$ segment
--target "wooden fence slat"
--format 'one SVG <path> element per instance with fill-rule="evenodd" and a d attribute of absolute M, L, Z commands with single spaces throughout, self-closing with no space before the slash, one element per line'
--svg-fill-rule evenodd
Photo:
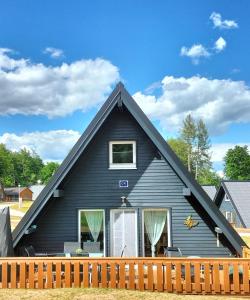
<path fill-rule="evenodd" d="M 140 291 L 143 291 L 145 287 L 144 286 L 144 264 L 141 260 L 138 264 L 138 287 Z"/>
<path fill-rule="evenodd" d="M 112 288 L 116 288 L 116 264 L 117 263 L 113 262 L 111 263 L 110 264 L 110 287 Z"/>
<path fill-rule="evenodd" d="M 239 293 L 240 291 L 239 275 L 239 272 L 238 263 L 233 263 L 233 290 L 235 293 Z"/>
<path fill-rule="evenodd" d="M 243 289 L 244 293 L 247 293 L 245 294 L 249 293 L 250 289 L 249 288 L 249 263 L 247 262 L 243 262 Z"/>
<path fill-rule="evenodd" d="M 107 271 L 108 271 L 107 267 L 107 263 L 105 262 L 106 263 L 101 263 L 101 287 L 103 288 L 107 288 L 108 286 Z"/>
<path fill-rule="evenodd" d="M 217 263 L 214 263 L 213 268 L 213 275 L 214 285 L 214 289 L 215 293 L 219 293 L 221 291 L 220 286 L 220 280 L 219 267 L 219 263 L 215 262 Z"/>
<path fill-rule="evenodd" d="M 74 274 L 73 272 L 74 280 L 73 278 L 74 282 L 74 287 L 77 288 L 75 287 L 79 288 L 80 286 L 80 265 L 79 261 L 75 261 L 73 267 L 74 265 Z"/>
<path fill-rule="evenodd" d="M 163 283 L 163 274 L 162 263 L 157 263 L 157 291 L 163 291 L 164 288 Z"/>
<path fill-rule="evenodd" d="M 229 272 L 229 267 L 228 263 L 223 263 L 223 273 L 224 287 L 224 291 L 225 293 L 229 293 L 230 291 L 230 287 Z"/>
<path fill-rule="evenodd" d="M 11 288 L 17 288 L 17 266 L 16 262 L 11 262 Z"/>
<path fill-rule="evenodd" d="M 48 261 L 46 264 L 45 268 L 46 270 L 46 288 L 51 289 L 49 288 L 53 288 L 53 270 L 52 272 L 53 265 L 51 261 Z"/>
<path fill-rule="evenodd" d="M 62 276 L 61 266 L 62 267 L 60 260 L 59 262 L 56 262 L 56 288 L 61 288 L 62 280 L 61 276 Z"/>
<path fill-rule="evenodd" d="M 2 288 L 8 288 L 8 264 L 7 262 L 3 262 L 2 265 Z"/>
<path fill-rule="evenodd" d="M 136 289 L 135 288 L 135 274 L 134 265 L 134 261 L 133 263 L 129 263 L 129 277 L 128 288 L 132 290 Z"/>
<path fill-rule="evenodd" d="M 126 274 L 125 263 L 123 262 L 121 262 L 119 266 L 119 288 L 123 288 L 122 289 L 126 288 Z"/>
<path fill-rule="evenodd" d="M 200 279 L 201 275 L 201 267 L 200 263 L 196 262 L 194 264 L 194 273 L 195 287 L 195 291 L 196 293 L 200 293 L 201 291 L 201 283 L 200 281 L 201 277 Z"/>
<path fill-rule="evenodd" d="M 22 261 L 21 263 L 20 261 L 20 288 L 21 288 L 25 289 L 26 287 L 26 263 Z"/>
<path fill-rule="evenodd" d="M 175 277 L 176 281 L 176 291 L 179 293 L 183 291 L 182 289 L 182 285 L 181 270 L 182 264 L 180 262 L 176 262 L 175 265 L 176 269 L 176 273 Z"/>
<path fill-rule="evenodd" d="M 65 286 L 66 288 L 70 288 L 72 285 L 71 269 L 71 263 L 70 261 L 66 261 L 65 264 Z"/>
<path fill-rule="evenodd" d="M 88 262 L 86 262 L 88 261 L 84 262 L 83 267 L 83 286 L 84 288 L 88 288 L 89 286 L 90 275 L 89 273 L 90 269 L 89 271 L 90 268 Z"/>
<path fill-rule="evenodd" d="M 210 265 L 209 263 L 204 263 L 204 285 L 205 293 L 210 293 L 211 291 L 211 280 Z"/>
<path fill-rule="evenodd" d="M 98 265 L 95 261 L 92 266 L 92 286 L 93 288 L 97 288 L 98 286 Z"/>
<path fill-rule="evenodd" d="M 154 280 L 153 271 L 153 267 L 152 263 L 148 263 L 147 266 L 147 289 L 151 291 L 155 290 L 154 289 Z"/>
<path fill-rule="evenodd" d="M 43 271 L 44 273 L 43 266 L 44 268 L 43 263 L 44 262 L 39 262 L 38 265 L 38 287 L 39 289 L 43 289 L 44 287 L 44 275 Z"/>
<path fill-rule="evenodd" d="M 172 278 L 172 264 L 169 262 L 167 262 L 166 265 L 166 274 L 165 272 L 166 276 L 165 275 L 166 290 L 167 292 L 171 292 L 173 291 Z"/>
<path fill-rule="evenodd" d="M 185 263 L 185 292 L 190 293 L 192 291 L 191 280 L 191 267 L 189 262 L 187 263 Z"/>
<path fill-rule="evenodd" d="M 34 289 L 35 287 L 35 263 L 33 262 L 29 262 L 28 265 L 29 269 L 28 269 L 29 271 L 28 276 L 29 288 Z"/>

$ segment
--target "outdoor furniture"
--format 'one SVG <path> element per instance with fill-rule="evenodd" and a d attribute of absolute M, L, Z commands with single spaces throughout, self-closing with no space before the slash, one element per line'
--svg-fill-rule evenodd
<path fill-rule="evenodd" d="M 96 242 L 88 241 L 87 242 L 83 242 L 83 250 L 89 253 L 100 253 L 100 242 Z"/>
<path fill-rule="evenodd" d="M 81 249 L 80 242 L 64 242 L 64 252 L 65 254 L 70 253 L 76 253 L 77 248 L 78 249 Z"/>
<path fill-rule="evenodd" d="M 182 256 L 182 252 L 181 252 L 180 248 L 176 247 L 168 247 L 164 248 L 164 255 L 168 257 L 180 257 Z"/>

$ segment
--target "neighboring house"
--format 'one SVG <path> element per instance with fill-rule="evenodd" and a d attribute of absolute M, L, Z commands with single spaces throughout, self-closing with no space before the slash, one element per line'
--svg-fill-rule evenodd
<path fill-rule="evenodd" d="M 5 199 L 4 197 L 3 201 L 18 201 L 19 199 L 19 191 L 20 193 L 20 198 L 22 198 L 22 200 L 32 200 L 32 191 L 27 187 L 12 187 L 8 188 L 4 188 L 5 194 Z"/>
<path fill-rule="evenodd" d="M 33 192 L 32 200 L 36 200 L 38 196 L 41 192 L 45 186 L 46 185 L 41 185 L 37 184 L 39 185 L 33 185 L 28 188 Z"/>
<path fill-rule="evenodd" d="M 65 242 L 80 242 L 82 247 L 90 253 L 101 256 L 160 256 L 164 256 L 164 248 L 168 246 L 179 247 L 184 256 L 196 255 L 201 256 L 218 256 L 241 255 L 244 242 L 234 229 L 228 223 L 220 211 L 201 187 L 190 174 L 120 82 L 119 83 L 41 193 L 37 199 L 19 223 L 13 232 L 13 241 L 16 252 L 23 245 L 32 245 L 37 252 L 63 252 Z M 217 248 L 217 234 L 214 227 L 219 227 L 223 233 L 219 235 L 220 241 Z"/>
<path fill-rule="evenodd" d="M 228 181 L 224 180 L 226 181 L 222 181 L 216 196 L 215 199 L 215 203 L 219 208 L 225 216 L 226 218 L 233 226 L 238 227 L 250 228 L 250 181 L 234 181 L 232 180 Z"/>
<path fill-rule="evenodd" d="M 202 187 L 208 195 L 212 201 L 213 199 L 214 201 L 215 196 L 217 192 L 216 186 L 212 185 L 202 185 Z"/>

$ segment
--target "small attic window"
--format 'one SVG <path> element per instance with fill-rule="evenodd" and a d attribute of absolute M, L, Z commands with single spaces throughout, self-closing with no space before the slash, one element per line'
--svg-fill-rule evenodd
<path fill-rule="evenodd" d="M 225 201 L 231 202 L 230 201 L 230 200 L 227 194 L 225 196 Z"/>
<path fill-rule="evenodd" d="M 110 142 L 109 143 L 109 168 L 112 169 L 136 169 L 136 142 L 134 141 L 112 141 Z"/>

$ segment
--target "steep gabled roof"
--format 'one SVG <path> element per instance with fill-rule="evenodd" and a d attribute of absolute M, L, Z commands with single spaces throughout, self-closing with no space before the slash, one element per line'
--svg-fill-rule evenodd
<path fill-rule="evenodd" d="M 228 196 L 232 204 L 236 211 L 241 222 L 244 227 L 250 228 L 250 181 L 242 181 L 224 180 L 226 181 L 222 181 L 218 192 L 215 198 L 215 202 L 218 207 L 220 207 L 222 201 L 225 194 Z"/>
<path fill-rule="evenodd" d="M 217 226 L 221 228 L 224 234 L 238 253 L 241 254 L 242 250 L 241 247 L 246 245 L 244 242 L 233 228 L 229 226 L 227 221 L 217 207 L 198 183 L 197 183 L 177 157 L 160 134 L 142 111 L 134 100 L 125 89 L 123 84 L 119 83 L 77 142 L 54 175 L 15 229 L 13 233 L 14 246 L 15 244 L 15 247 L 25 231 L 31 224 L 53 194 L 54 190 L 58 187 L 70 170 L 103 123 L 116 105 L 120 106 L 124 105 L 158 149 L 162 155 L 174 170 L 184 183 L 191 191 L 194 196 L 207 213 L 208 213 Z"/>
<path fill-rule="evenodd" d="M 214 200 L 214 198 L 217 192 L 216 186 L 212 185 L 202 185 L 202 187 L 206 193 L 207 193 L 211 200 Z"/>

